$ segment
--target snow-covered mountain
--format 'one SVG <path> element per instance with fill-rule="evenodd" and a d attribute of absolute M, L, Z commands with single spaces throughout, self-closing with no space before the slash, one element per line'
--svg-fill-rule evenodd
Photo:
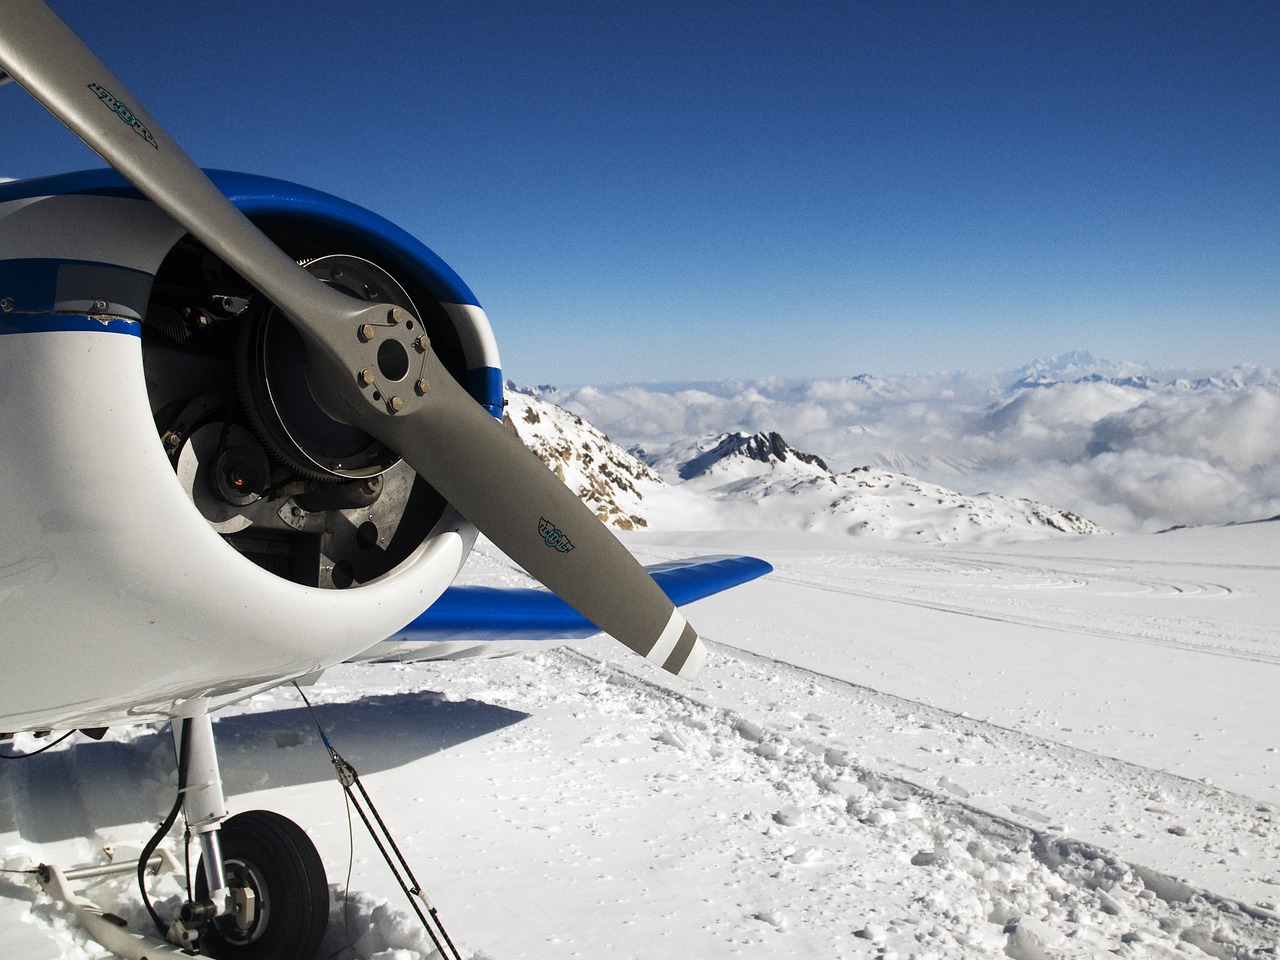
<path fill-rule="evenodd" d="M 699 444 L 708 448 L 693 459 L 678 465 L 676 471 L 681 480 L 689 480 L 711 476 L 740 473 L 744 467 L 750 468 L 757 464 L 770 473 L 779 465 L 787 465 L 787 469 L 799 476 L 811 474 L 816 477 L 831 478 L 831 470 L 820 457 L 795 450 L 776 431 L 748 436 L 741 433 L 729 433 L 716 438 L 712 443 Z"/>
<path fill-rule="evenodd" d="M 1095 357 L 1087 351 L 1076 350 L 1055 357 L 1033 361 L 1009 376 L 1007 392 L 1011 393 L 1024 388 L 1050 387 L 1062 383 L 1106 383 L 1138 389 L 1156 389 L 1162 385 L 1161 379 L 1147 371 L 1143 365 L 1132 362 L 1117 363 Z"/>
<path fill-rule="evenodd" d="M 968 496 L 909 475 L 867 467 L 836 474 L 818 457 L 794 449 L 776 432 L 752 434 L 733 433 L 680 442 L 653 453 L 638 452 L 660 473 L 721 507 L 726 527 L 840 531 L 855 535 L 933 543 L 1029 539 L 1066 534 L 1095 534 L 1104 532 L 1099 526 L 1071 512 L 1033 501 L 990 493 Z"/>

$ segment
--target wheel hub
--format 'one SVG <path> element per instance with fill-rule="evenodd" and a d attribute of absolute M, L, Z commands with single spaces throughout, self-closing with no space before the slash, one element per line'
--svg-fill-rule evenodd
<path fill-rule="evenodd" d="M 270 901 L 265 881 L 261 874 L 253 865 L 238 859 L 223 860 L 225 875 L 235 903 L 235 910 L 233 914 L 224 918 L 219 929 L 220 934 L 227 942 L 238 945 L 244 945 L 254 942 L 264 933 L 270 920 Z"/>

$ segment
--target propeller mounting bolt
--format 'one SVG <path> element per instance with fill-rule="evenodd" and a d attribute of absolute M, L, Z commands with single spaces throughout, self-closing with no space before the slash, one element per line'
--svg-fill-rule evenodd
<path fill-rule="evenodd" d="M 363 342 L 367 343 L 371 341 L 375 334 L 375 330 L 373 324 L 365 323 L 360 326 L 358 330 L 359 339 Z"/>
<path fill-rule="evenodd" d="M 388 313 L 388 321 L 391 325 L 395 325 L 410 318 L 408 312 L 399 307 L 393 307 Z"/>
<path fill-rule="evenodd" d="M 392 396 L 388 402 L 388 409 L 393 413 L 401 412 L 404 408 L 405 402 L 400 396 Z"/>
<path fill-rule="evenodd" d="M 429 381 L 425 378 L 417 380 L 415 385 L 415 389 L 418 395 L 422 396 L 428 393 L 430 389 Z"/>
<path fill-rule="evenodd" d="M 372 385 L 375 379 L 375 375 L 372 368 L 364 368 L 359 374 L 358 378 L 361 385 L 366 387 Z"/>
<path fill-rule="evenodd" d="M 414 341 L 414 345 L 417 350 L 424 353 L 430 348 L 430 338 L 425 335 L 421 335 Z"/>

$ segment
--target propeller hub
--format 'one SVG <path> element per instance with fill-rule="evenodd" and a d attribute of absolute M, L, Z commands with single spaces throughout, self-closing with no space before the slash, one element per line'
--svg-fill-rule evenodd
<path fill-rule="evenodd" d="M 298 472 L 319 479 L 358 479 L 380 475 L 400 461 L 399 455 L 361 429 L 335 418 L 317 401 L 306 372 L 306 345 L 291 323 L 275 306 L 268 306 L 247 323 L 242 337 L 239 383 L 241 397 L 254 428 L 271 452 Z M 407 292 L 387 272 L 367 259 L 336 253 L 307 261 L 303 268 L 330 286 L 360 301 L 388 304 L 388 325 L 397 324 L 397 314 L 409 319 L 415 311 Z M 404 380 L 410 369 L 409 353 L 399 340 L 388 338 L 378 344 L 375 366 L 361 371 L 361 386 L 383 383 L 387 388 Z M 367 343 L 377 335 L 373 324 L 365 323 L 357 331 L 359 339 Z"/>

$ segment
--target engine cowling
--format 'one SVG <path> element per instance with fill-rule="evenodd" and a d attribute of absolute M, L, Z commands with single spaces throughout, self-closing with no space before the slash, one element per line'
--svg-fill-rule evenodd
<path fill-rule="evenodd" d="M 304 373 L 302 341 L 272 304 L 111 171 L 0 185 L 0 481 L 9 498 L 0 520 L 0 611 L 5 659 L 22 658 L 24 683 L 0 681 L 0 731 L 104 724 L 173 715 L 190 698 L 220 704 L 352 656 L 409 622 L 450 584 L 475 540 L 475 530 L 389 449 L 329 415 L 312 397 Z M 488 321 L 465 284 L 426 247 L 388 221 L 344 201 L 281 181 L 214 172 L 214 183 L 273 240 L 323 281 L 355 298 L 410 308 L 451 374 L 497 417 L 502 409 L 500 364 Z"/>

